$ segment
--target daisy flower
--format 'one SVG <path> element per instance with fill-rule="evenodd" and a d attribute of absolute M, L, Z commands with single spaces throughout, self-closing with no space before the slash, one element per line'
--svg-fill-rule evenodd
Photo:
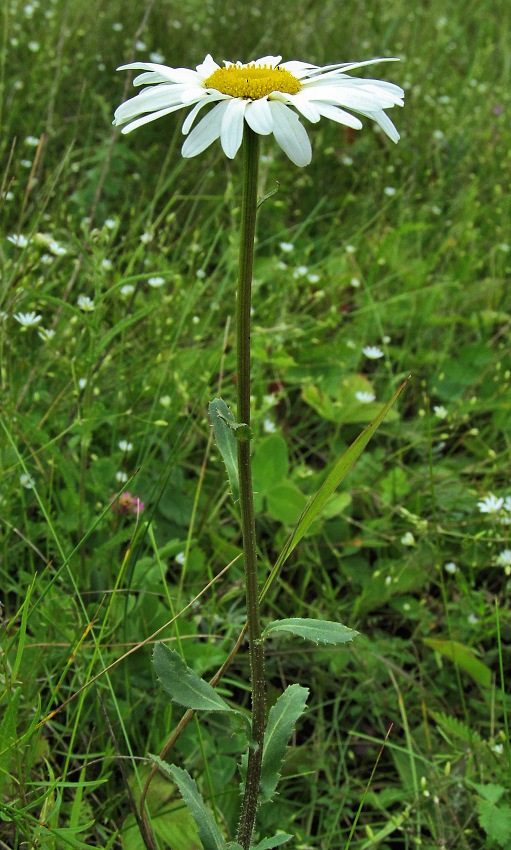
<path fill-rule="evenodd" d="M 399 86 L 386 81 L 351 77 L 347 72 L 385 59 L 376 59 L 360 62 L 328 65 L 322 67 L 299 61 L 281 62 L 282 56 L 266 56 L 248 63 L 224 61 L 224 67 L 220 67 L 209 54 L 196 69 L 175 68 L 153 63 L 132 63 L 121 66 L 118 70 L 139 70 L 143 72 L 134 79 L 134 85 L 143 85 L 141 92 L 117 108 L 113 124 L 124 125 L 122 132 L 127 133 L 154 120 L 186 107 L 192 107 L 183 124 L 183 132 L 187 137 L 182 148 L 182 155 L 188 158 L 198 155 L 219 138 L 225 155 L 233 159 L 241 145 L 245 121 L 254 132 L 261 135 L 273 134 L 278 144 L 295 165 L 304 166 L 311 162 L 311 145 L 306 131 L 296 114 L 315 124 L 323 117 L 357 130 L 362 127 L 362 122 L 347 109 L 375 121 L 392 141 L 397 142 L 400 136 L 384 110 L 403 103 L 404 92 Z M 194 128 L 194 121 L 205 106 L 214 106 Z"/>

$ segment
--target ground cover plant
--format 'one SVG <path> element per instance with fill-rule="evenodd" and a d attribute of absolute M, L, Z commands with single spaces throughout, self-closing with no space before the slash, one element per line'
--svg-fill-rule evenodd
<path fill-rule="evenodd" d="M 510 411 L 509 10 L 504 2 L 448 9 L 437 1 L 417 10 L 397 1 L 333 6 L 280 4 L 270 19 L 265 9 L 191 3 L 178 14 L 164 1 L 141 10 L 130 4 L 8 3 L 3 7 L 1 245 L 2 519 L 1 570 L 3 635 L 0 752 L 0 840 L 4 847 L 143 847 L 138 804 L 150 770 L 182 714 L 158 685 L 150 660 L 155 639 L 179 650 L 196 674 L 210 679 L 224 661 L 246 620 L 239 525 L 220 454 L 212 439 L 207 403 L 217 395 L 235 403 L 234 314 L 226 310 L 236 277 L 240 162 L 226 160 L 215 147 L 183 166 L 179 119 L 141 129 L 136 146 L 111 129 L 112 110 L 128 95 L 114 68 L 130 58 L 193 67 L 208 53 L 234 58 L 278 53 L 319 63 L 396 54 L 408 106 L 399 114 L 400 144 L 392 149 L 367 121 L 361 134 L 324 122 L 314 128 L 312 165 L 298 173 L 274 144 L 263 145 L 259 195 L 273 192 L 259 221 L 252 313 L 254 471 L 260 578 L 264 581 L 303 509 L 342 455 L 410 373 L 413 377 L 349 475 L 290 557 L 265 602 L 264 619 L 303 617 L 339 621 L 361 633 L 352 644 L 328 649 L 277 636 L 268 641 L 269 704 L 296 681 L 310 689 L 308 708 L 290 743 L 277 798 L 258 810 L 258 838 L 282 830 L 294 836 L 288 846 L 325 848 L 508 847 L 511 834 L 508 670 L 511 495 L 508 424 Z M 212 712 L 185 730 L 166 757 L 192 774 L 223 835 L 235 836 L 239 805 L 236 763 L 242 735 Z M 160 771 L 146 793 L 151 825 L 159 847 L 199 848 L 196 828 L 173 781 Z M 249 713 L 248 659 L 241 652 L 217 687 L 221 698 Z"/>

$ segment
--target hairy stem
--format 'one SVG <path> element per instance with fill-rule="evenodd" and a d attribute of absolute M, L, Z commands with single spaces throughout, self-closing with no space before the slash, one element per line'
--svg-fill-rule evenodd
<path fill-rule="evenodd" d="M 258 803 L 266 707 L 263 643 L 261 637 L 257 566 L 255 524 L 250 449 L 250 440 L 238 440 L 238 464 L 240 491 L 240 506 L 245 566 L 246 596 L 252 693 L 252 745 L 249 750 L 247 774 L 238 830 L 237 840 L 245 850 L 249 849 Z M 250 326 L 251 292 L 257 200 L 257 189 L 259 154 L 259 136 L 245 124 L 243 146 L 243 184 L 237 308 L 237 381 L 238 399 L 237 420 L 250 426 Z"/>

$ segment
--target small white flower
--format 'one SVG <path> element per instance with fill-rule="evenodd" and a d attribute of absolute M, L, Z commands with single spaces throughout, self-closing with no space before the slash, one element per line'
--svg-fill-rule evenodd
<path fill-rule="evenodd" d="M 31 168 L 33 164 L 32 160 L 26 159 L 22 159 L 21 158 L 20 163 L 24 168 Z"/>
<path fill-rule="evenodd" d="M 41 327 L 38 331 L 38 336 L 45 342 L 50 342 L 55 335 L 55 329 L 46 329 Z"/>
<path fill-rule="evenodd" d="M 401 541 L 402 545 L 409 547 L 411 547 L 415 546 L 415 539 L 412 533 L 411 532 L 407 532 L 402 536 Z"/>
<path fill-rule="evenodd" d="M 160 404 L 165 408 L 169 407 L 171 403 L 171 397 L 168 395 L 164 395 L 166 396 L 162 396 L 159 400 Z"/>
<path fill-rule="evenodd" d="M 176 562 L 181 565 L 184 565 L 186 560 L 185 552 L 183 551 L 176 554 L 175 559 Z"/>
<path fill-rule="evenodd" d="M 133 444 L 130 442 L 125 440 L 121 440 L 118 442 L 118 446 L 120 450 L 126 453 L 131 452 L 133 448 Z"/>
<path fill-rule="evenodd" d="M 346 166 L 350 167 L 353 163 L 353 159 L 351 156 L 347 155 L 343 155 L 341 158 L 342 163 Z"/>
<path fill-rule="evenodd" d="M 114 22 L 112 26 L 112 29 L 117 32 L 118 32 L 122 31 L 123 27 L 123 24 L 120 22 Z"/>
<path fill-rule="evenodd" d="M 504 510 L 508 511 L 506 512 L 511 512 L 511 496 L 506 496 L 504 500 L 504 505 L 503 503 Z"/>
<path fill-rule="evenodd" d="M 359 288 L 360 286 L 360 282 L 359 278 L 355 277 L 352 277 L 350 281 L 351 286 L 354 288 Z"/>
<path fill-rule="evenodd" d="M 95 306 L 93 300 L 88 296 L 82 294 L 77 297 L 77 306 L 84 312 L 94 312 Z"/>
<path fill-rule="evenodd" d="M 40 48 L 40 44 L 37 40 L 33 40 L 28 42 L 28 49 L 32 52 L 38 52 Z"/>
<path fill-rule="evenodd" d="M 364 403 L 369 403 L 374 402 L 376 398 L 375 394 L 369 391 L 358 391 L 355 393 L 355 397 L 359 402 Z"/>
<path fill-rule="evenodd" d="M 183 108 L 192 107 L 184 122 L 183 132 L 187 137 L 182 148 L 183 157 L 197 156 L 219 138 L 225 155 L 233 159 L 241 145 L 245 122 L 258 135 L 273 134 L 278 144 L 295 165 L 304 166 L 310 164 L 312 152 L 307 133 L 297 114 L 315 124 L 323 117 L 355 129 L 362 128 L 362 121 L 346 110 L 351 110 L 376 122 L 392 141 L 398 142 L 399 134 L 384 110 L 403 104 L 404 91 L 398 86 L 385 81 L 352 77 L 347 72 L 384 60 L 329 65 L 322 67 L 298 61 L 281 62 L 282 56 L 266 56 L 247 64 L 227 62 L 221 68 L 208 53 L 203 62 L 193 70 L 150 63 L 129 63 L 118 70 L 141 70 L 133 84 L 145 86 L 140 93 L 117 108 L 114 119 L 116 125 L 125 125 L 124 133 Z M 192 130 L 192 126 L 201 109 L 213 105 L 212 109 Z"/>
<path fill-rule="evenodd" d="M 145 43 L 141 40 L 137 40 L 135 44 L 135 49 L 139 51 L 143 51 L 147 49 L 147 47 Z"/>
<path fill-rule="evenodd" d="M 320 275 L 316 273 L 310 273 L 307 275 L 307 279 L 309 283 L 314 284 L 318 283 L 320 279 Z"/>
<path fill-rule="evenodd" d="M 206 278 L 206 271 L 203 269 L 198 269 L 196 272 L 196 277 L 200 280 L 202 280 Z"/>
<path fill-rule="evenodd" d="M 304 265 L 302 265 L 297 267 L 293 273 L 293 277 L 294 279 L 298 279 L 306 275 L 308 271 L 308 267 Z"/>
<path fill-rule="evenodd" d="M 192 323 L 196 325 L 199 324 L 200 320 L 200 317 L 196 315 L 195 314 L 192 318 Z"/>
<path fill-rule="evenodd" d="M 277 269 L 284 271 L 288 268 L 287 264 L 283 261 L 282 260 L 277 262 Z"/>
<path fill-rule="evenodd" d="M 34 136 L 29 135 L 29 136 L 25 138 L 25 142 L 28 146 L 37 147 L 39 144 L 39 138 Z"/>
<path fill-rule="evenodd" d="M 455 574 L 457 571 L 457 567 L 455 563 L 451 561 L 452 562 L 446 562 L 444 565 L 444 569 L 447 573 L 451 574 Z"/>
<path fill-rule="evenodd" d="M 384 194 L 389 197 L 391 197 L 395 195 L 397 190 L 394 187 L 388 186 L 384 188 Z"/>
<path fill-rule="evenodd" d="M 101 262 L 101 266 L 103 270 L 107 271 L 111 270 L 113 266 L 112 261 L 107 258 L 103 258 Z"/>
<path fill-rule="evenodd" d="M 87 379 L 82 377 L 78 381 L 78 386 L 80 390 L 82 390 L 86 388 L 88 382 Z"/>
<path fill-rule="evenodd" d="M 22 473 L 20 476 L 20 484 L 27 489 L 32 489 L 34 486 L 34 480 L 31 476 L 26 473 Z"/>
<path fill-rule="evenodd" d="M 384 352 L 376 346 L 366 346 L 361 350 L 365 356 L 370 359 L 378 359 L 384 356 Z"/>
<path fill-rule="evenodd" d="M 350 244 L 349 244 L 345 246 L 345 249 L 346 253 L 350 254 L 354 254 L 356 251 L 356 247 Z"/>
<path fill-rule="evenodd" d="M 165 57 L 160 53 L 156 51 L 149 53 L 149 57 L 152 63 L 160 64 L 163 63 Z"/>
<path fill-rule="evenodd" d="M 134 292 L 135 288 L 133 284 L 125 284 L 119 288 L 121 289 L 119 290 L 121 295 L 126 297 L 130 295 Z"/>
<path fill-rule="evenodd" d="M 153 235 L 149 232 L 144 232 L 140 237 L 140 242 L 141 240 L 142 244 L 147 244 L 151 242 L 153 238 Z"/>
<path fill-rule="evenodd" d="M 501 497 L 496 497 L 494 494 L 490 494 L 477 503 L 477 508 L 478 506 L 480 512 L 490 514 L 494 513 L 498 513 L 502 508 L 504 504 L 504 499 Z"/>
<path fill-rule="evenodd" d="M 271 434 L 277 432 L 277 428 L 275 424 L 270 418 L 267 417 L 263 419 L 263 430 L 267 433 Z"/>
<path fill-rule="evenodd" d="M 278 244 L 280 248 L 284 253 L 290 253 L 295 250 L 294 249 L 294 244 L 289 242 L 282 242 Z"/>
<path fill-rule="evenodd" d="M 158 288 L 165 284 L 165 278 L 160 276 L 153 276 L 155 277 L 150 277 L 147 282 L 148 282 L 149 286 L 153 287 L 154 288 Z"/>
<path fill-rule="evenodd" d="M 496 560 L 496 565 L 504 567 L 505 574 L 507 575 L 511 574 L 511 549 L 504 549 L 499 555 Z"/>
<path fill-rule="evenodd" d="M 128 476 L 126 472 L 122 471 L 118 471 L 115 476 L 116 481 L 121 484 L 125 483 L 128 479 Z"/>
<path fill-rule="evenodd" d="M 21 248 L 25 248 L 29 243 L 29 239 L 22 234 L 12 234 L 14 235 L 7 236 L 7 240 L 17 247 Z"/>
<path fill-rule="evenodd" d="M 433 409 L 434 413 L 437 418 L 442 419 L 442 420 L 447 418 L 448 413 L 445 407 L 443 406 L 434 406 Z"/>
<path fill-rule="evenodd" d="M 18 322 L 24 327 L 32 327 L 38 324 L 42 320 L 42 316 L 34 312 L 36 311 L 32 311 L 28 313 L 20 313 L 14 314 L 14 319 Z"/>
<path fill-rule="evenodd" d="M 63 256 L 67 254 L 67 249 L 63 246 L 56 240 L 52 239 L 48 244 L 48 247 L 52 254 L 56 256 Z"/>
<path fill-rule="evenodd" d="M 117 224 L 117 220 L 114 218 L 106 218 L 104 222 L 104 227 L 105 227 L 110 230 L 112 230 L 116 228 Z"/>
<path fill-rule="evenodd" d="M 472 613 L 468 615 L 467 620 L 470 625 L 476 625 L 479 620 L 479 618 L 473 613 Z"/>

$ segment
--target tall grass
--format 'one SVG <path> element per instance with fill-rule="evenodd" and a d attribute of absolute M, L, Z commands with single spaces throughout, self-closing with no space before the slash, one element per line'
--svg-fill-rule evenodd
<path fill-rule="evenodd" d="M 233 60 L 273 53 L 319 63 L 392 55 L 403 59 L 386 73 L 407 89 L 407 107 L 397 115 L 402 141 L 392 151 L 368 123 L 356 136 L 326 122 L 311 128 L 314 152 L 311 167 L 299 172 L 266 143 L 259 192 L 278 191 L 262 208 L 258 229 L 253 322 L 253 430 L 261 577 L 266 575 L 309 495 L 315 492 L 339 456 L 408 374 L 414 379 L 344 484 L 294 553 L 265 604 L 267 617 L 314 616 L 339 620 L 362 633 L 349 649 L 325 650 L 276 639 L 269 646 L 270 704 L 285 684 L 299 680 L 311 688 L 310 708 L 289 751 L 279 799 L 259 813 L 260 834 L 279 827 L 295 834 L 295 846 L 339 850 L 508 847 L 511 835 L 508 663 L 510 628 L 510 298 L 510 8 L 505 2 L 410 6 L 400 0 L 264 6 L 154 2 L 145 10 L 136 3 L 4 3 L 1 66 L 0 330 L 2 674 L 0 697 L 0 847 L 143 847 L 134 811 L 151 764 L 179 717 L 153 679 L 148 640 L 241 553 L 238 524 L 220 456 L 209 440 L 208 401 L 219 393 L 234 403 L 233 302 L 239 217 L 240 161 L 227 162 L 214 145 L 198 159 L 182 162 L 180 122 L 172 116 L 125 139 L 111 129 L 112 110 L 124 97 L 117 64 L 159 52 L 168 64 L 194 67 L 208 53 Z M 214 674 L 245 622 L 240 560 L 159 637 L 181 643 L 188 663 L 200 674 Z M 180 738 L 173 758 L 193 773 L 227 835 L 234 833 L 238 811 L 237 736 L 213 715 L 198 730 L 192 724 Z M 194 828 L 174 786 L 160 775 L 151 785 L 149 804 L 159 845 L 179 850 L 198 846 Z M 248 709 L 247 660 L 241 654 L 220 685 L 223 695 Z M 34 311 L 42 319 L 26 329 L 13 316 Z M 384 356 L 372 360 L 362 353 L 365 346 L 379 346 Z M 507 502 L 486 513 L 490 493 Z"/>

